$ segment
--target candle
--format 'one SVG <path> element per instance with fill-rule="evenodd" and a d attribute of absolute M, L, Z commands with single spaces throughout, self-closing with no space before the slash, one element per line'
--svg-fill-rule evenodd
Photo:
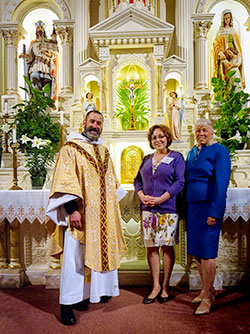
<path fill-rule="evenodd" d="M 5 114 L 9 113 L 8 112 L 8 103 L 9 102 L 5 101 Z"/>
<path fill-rule="evenodd" d="M 62 127 L 64 120 L 64 116 L 63 118 L 64 114 L 63 116 L 63 110 L 59 108 L 60 112 L 60 124 Z"/>
<path fill-rule="evenodd" d="M 16 135 L 16 124 L 13 124 L 12 129 L 13 143 L 14 144 L 15 144 L 17 140 Z"/>

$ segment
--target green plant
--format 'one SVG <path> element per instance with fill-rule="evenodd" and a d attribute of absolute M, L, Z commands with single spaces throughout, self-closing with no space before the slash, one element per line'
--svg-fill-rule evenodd
<path fill-rule="evenodd" d="M 53 163 L 57 145 L 60 139 L 60 132 L 59 125 L 53 122 L 49 113 L 50 109 L 54 107 L 54 102 L 51 98 L 47 96 L 50 90 L 49 84 L 46 85 L 41 91 L 33 87 L 30 81 L 27 77 L 24 77 L 29 89 L 20 87 L 27 92 L 29 96 L 29 100 L 25 100 L 20 104 L 14 106 L 17 110 L 15 117 L 15 122 L 17 126 L 17 140 L 20 147 L 19 149 L 25 152 L 26 160 L 26 165 L 32 177 L 40 175 L 40 176 L 45 178 L 49 166 Z"/>
<path fill-rule="evenodd" d="M 143 130 L 147 127 L 149 122 L 148 119 L 148 109 L 149 111 L 148 104 L 149 100 L 148 99 L 148 85 L 147 81 L 137 81 L 133 84 L 137 87 L 133 92 L 134 96 L 134 114 L 135 124 L 136 130 Z M 130 90 L 125 87 L 129 87 L 129 83 L 126 80 L 117 82 L 116 95 L 117 100 L 116 103 L 116 118 L 120 119 L 121 125 L 123 130 L 129 130 L 130 126 L 131 114 L 131 103 Z"/>
<path fill-rule="evenodd" d="M 214 94 L 214 103 L 219 104 L 220 114 L 214 125 L 215 133 L 219 138 L 218 141 L 229 149 L 231 157 L 235 157 L 236 152 L 235 151 L 249 141 L 250 123 L 249 113 L 250 109 L 243 106 L 249 101 L 249 95 L 244 92 L 240 84 L 241 80 L 238 78 L 232 78 L 236 71 L 230 71 L 227 76 L 225 81 L 220 78 L 212 78 L 212 83 Z"/>

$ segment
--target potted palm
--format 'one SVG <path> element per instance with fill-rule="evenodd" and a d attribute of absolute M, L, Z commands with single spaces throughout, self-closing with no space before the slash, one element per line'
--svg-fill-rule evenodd
<path fill-rule="evenodd" d="M 49 112 L 54 106 L 54 102 L 48 95 L 50 88 L 49 84 L 45 86 L 41 91 L 33 87 L 30 81 L 26 76 L 24 78 L 29 89 L 20 87 L 27 92 L 29 96 L 29 99 L 25 100 L 21 103 L 14 106 L 17 110 L 14 121 L 17 126 L 17 140 L 20 150 L 25 153 L 26 161 L 26 166 L 30 173 L 33 186 L 40 186 L 44 183 L 48 169 L 54 161 L 54 155 L 57 150 L 57 145 L 60 139 L 60 132 L 59 125 L 53 122 Z"/>
<path fill-rule="evenodd" d="M 116 117 L 120 120 L 122 129 L 126 131 L 130 129 L 131 115 L 131 103 L 133 103 L 135 126 L 136 130 L 144 130 L 148 125 L 148 109 L 149 111 L 148 104 L 148 88 L 147 81 L 138 81 L 134 82 L 134 87 L 137 87 L 133 92 L 129 89 L 130 85 L 126 80 L 117 82 L 116 95 Z M 133 102 L 132 100 L 131 93 L 133 97 Z"/>
<path fill-rule="evenodd" d="M 214 94 L 214 103 L 218 106 L 220 113 L 214 125 L 216 135 L 220 143 L 228 148 L 232 158 L 236 155 L 236 150 L 243 148 L 245 144 L 249 142 L 250 124 L 250 120 L 249 116 L 250 108 L 245 107 L 249 100 L 249 95 L 242 90 L 240 78 L 233 78 L 235 71 L 229 71 L 224 81 L 220 78 L 212 78 L 212 83 Z"/>

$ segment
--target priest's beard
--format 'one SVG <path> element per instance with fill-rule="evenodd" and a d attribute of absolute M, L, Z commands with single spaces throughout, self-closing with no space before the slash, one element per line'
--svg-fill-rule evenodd
<path fill-rule="evenodd" d="M 91 141 L 97 141 L 99 138 L 101 134 L 101 131 L 98 129 L 94 128 L 90 126 L 90 127 L 87 128 L 85 127 L 83 132 L 81 133 L 85 136 Z M 94 131 L 96 132 L 93 132 Z"/>

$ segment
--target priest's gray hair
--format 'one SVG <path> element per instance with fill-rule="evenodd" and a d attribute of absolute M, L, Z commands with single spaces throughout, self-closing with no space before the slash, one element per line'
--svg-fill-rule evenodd
<path fill-rule="evenodd" d="M 214 131 L 212 122 L 208 119 L 204 118 L 202 118 L 198 120 L 195 125 L 195 129 L 196 129 L 201 126 L 206 126 L 210 128 L 213 133 Z"/>

